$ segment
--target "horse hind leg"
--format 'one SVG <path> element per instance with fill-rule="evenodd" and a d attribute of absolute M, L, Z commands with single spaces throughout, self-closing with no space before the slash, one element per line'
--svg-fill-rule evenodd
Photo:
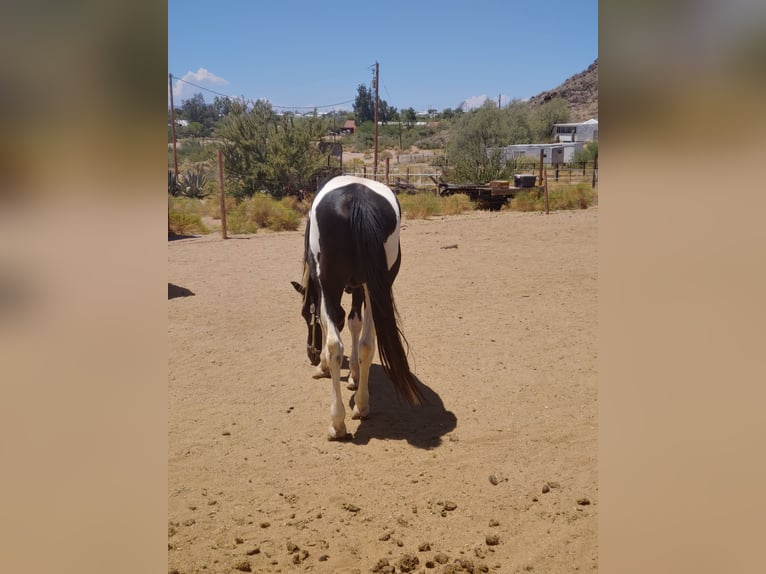
<path fill-rule="evenodd" d="M 332 381 L 332 389 L 330 409 L 331 423 L 328 433 L 329 440 L 336 440 L 344 438 L 347 433 L 345 423 L 345 410 L 342 398 L 340 384 L 340 372 L 343 355 L 343 345 L 338 328 L 335 322 L 331 319 L 325 304 L 325 298 L 323 298 L 321 309 L 321 319 L 326 326 L 325 333 L 326 338 L 324 352 Z"/>
<path fill-rule="evenodd" d="M 362 330 L 361 337 L 359 341 L 359 347 L 360 369 L 358 387 L 354 396 L 354 407 L 352 413 L 352 418 L 356 419 L 368 417 L 370 411 L 369 404 L 369 373 L 375 350 L 376 331 L 369 302 L 369 297 L 366 292 L 366 285 L 365 287 L 366 301 L 362 323 Z"/>
<path fill-rule="evenodd" d="M 348 317 L 348 323 L 351 336 L 351 351 L 349 359 L 349 364 L 350 372 L 349 374 L 347 388 L 351 390 L 357 390 L 360 378 L 359 355 L 359 338 L 362 328 L 362 311 L 363 293 L 362 289 L 358 287 L 352 291 L 352 305 Z"/>
<path fill-rule="evenodd" d="M 320 354 L 320 363 L 316 367 L 311 377 L 315 379 L 327 378 L 331 377 L 329 368 L 327 346 L 325 343 Z M 326 341 L 326 334 L 323 339 Z"/>

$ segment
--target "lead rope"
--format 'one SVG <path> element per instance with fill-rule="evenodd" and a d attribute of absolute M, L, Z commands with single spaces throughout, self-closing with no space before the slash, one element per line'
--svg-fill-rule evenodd
<path fill-rule="evenodd" d="M 312 303 L 310 306 L 311 320 L 310 324 L 311 330 L 311 347 L 315 349 L 315 337 L 316 331 L 315 327 L 318 317 L 316 311 L 316 306 Z"/>

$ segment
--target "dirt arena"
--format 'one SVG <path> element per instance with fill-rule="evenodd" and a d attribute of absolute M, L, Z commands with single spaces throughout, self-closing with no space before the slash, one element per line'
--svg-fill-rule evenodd
<path fill-rule="evenodd" d="M 194 293 L 169 299 L 168 572 L 188 573 L 287 572 L 349 573 L 386 572 L 534 572 L 547 574 L 596 571 L 598 558 L 597 413 L 597 253 L 598 207 L 585 210 L 550 213 L 483 212 L 402 223 L 402 266 L 394 290 L 410 352 L 411 368 L 424 388 L 429 405 L 414 409 L 398 398 L 375 357 L 370 377 L 371 415 L 367 420 L 345 420 L 352 440 L 328 442 L 330 379 L 313 380 L 305 351 L 306 326 L 300 314 L 300 298 L 289 282 L 300 279 L 303 231 L 236 236 L 222 242 L 219 234 L 168 241 L 168 282 Z"/>

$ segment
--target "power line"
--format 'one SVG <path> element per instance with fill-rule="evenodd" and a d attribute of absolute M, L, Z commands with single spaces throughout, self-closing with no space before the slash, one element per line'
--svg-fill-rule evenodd
<path fill-rule="evenodd" d="M 173 75 L 174 79 L 175 79 L 186 84 L 227 99 L 240 101 L 246 104 L 249 103 L 254 104 L 257 100 L 248 99 L 243 97 L 237 97 L 222 93 L 199 85 L 180 78 Z M 304 109 L 308 110 L 317 109 L 329 108 L 354 102 L 356 100 L 352 99 L 345 101 L 331 104 L 311 106 L 283 106 L 270 104 L 272 108 L 297 110 Z"/>

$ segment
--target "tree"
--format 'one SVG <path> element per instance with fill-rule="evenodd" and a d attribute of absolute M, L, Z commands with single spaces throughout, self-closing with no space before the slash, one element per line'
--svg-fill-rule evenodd
<path fill-rule="evenodd" d="M 412 106 L 403 111 L 403 120 L 405 124 L 408 128 L 411 128 L 416 124 L 417 118 L 416 112 Z"/>
<path fill-rule="evenodd" d="M 366 121 L 374 121 L 374 95 L 370 92 L 365 85 L 361 84 L 358 87 L 358 92 L 353 107 L 354 112 L 357 125 L 358 125 Z"/>
<path fill-rule="evenodd" d="M 226 97 L 215 96 L 212 106 L 214 110 L 217 119 L 221 119 L 227 115 L 231 111 L 232 107 L 232 100 Z"/>
<path fill-rule="evenodd" d="M 359 125 L 368 121 L 374 121 L 375 115 L 375 94 L 364 85 L 360 84 L 357 88 L 358 92 L 354 102 L 353 108 L 356 124 Z M 396 108 L 389 106 L 385 100 L 379 99 L 378 104 L 378 120 L 384 124 L 393 120 L 397 113 Z"/>
<path fill-rule="evenodd" d="M 529 118 L 530 114 L 528 104 L 515 98 L 502 109 L 502 115 L 505 141 L 501 145 L 507 145 L 527 143 L 532 143 L 533 140 L 529 124 Z"/>
<path fill-rule="evenodd" d="M 597 142 L 587 142 L 581 151 L 576 151 L 573 155 L 571 163 L 578 167 L 584 167 L 589 163 L 594 161 L 598 154 L 598 146 Z"/>
<path fill-rule="evenodd" d="M 398 116 L 398 112 L 396 108 L 389 106 L 385 100 L 380 100 L 379 103 L 378 118 L 381 123 L 386 124 L 394 120 Z"/>
<path fill-rule="evenodd" d="M 456 121 L 454 131 L 446 150 L 448 161 L 452 168 L 451 176 L 458 182 L 484 182 L 501 177 L 504 170 L 498 150 L 491 152 L 491 148 L 507 145 L 508 132 L 503 110 L 498 109 L 494 103 L 489 100 L 479 108 L 459 116 Z"/>
<path fill-rule="evenodd" d="M 215 123 L 218 119 L 218 115 L 214 105 L 206 103 L 202 94 L 197 92 L 193 97 L 183 101 L 179 114 L 180 118 L 185 119 L 191 124 L 197 124 L 192 130 L 186 129 L 186 135 L 211 135 Z"/>
<path fill-rule="evenodd" d="M 326 159 L 316 144 L 325 130 L 322 125 L 326 123 L 315 117 L 310 119 L 282 116 L 276 123 L 268 141 L 267 152 L 268 160 L 264 168 L 265 176 L 264 187 L 268 192 L 277 197 L 294 194 L 300 190 L 313 188 L 317 175 L 326 164 Z"/>
<path fill-rule="evenodd" d="M 220 133 L 225 139 L 223 150 L 227 177 L 233 185 L 231 192 L 235 197 L 242 198 L 263 191 L 278 198 L 294 193 L 301 189 L 314 189 L 317 178 L 326 165 L 326 158 L 319 150 L 317 142 L 329 127 L 329 122 L 315 116 L 308 118 L 297 118 L 291 115 L 276 116 L 269 103 L 258 100 L 249 112 L 238 101 L 232 105 L 232 109 L 224 120 Z"/>
<path fill-rule="evenodd" d="M 263 166 L 267 160 L 267 141 L 270 124 L 274 122 L 276 117 L 270 105 L 262 100 L 257 100 L 250 112 L 241 102 L 234 102 L 220 129 L 220 134 L 225 140 L 223 151 L 227 179 L 235 185 L 230 192 L 238 198 L 249 196 L 261 189 L 265 177 Z"/>
<path fill-rule="evenodd" d="M 532 139 L 537 142 L 546 142 L 551 140 L 551 133 L 554 124 L 559 123 L 565 123 L 569 121 L 569 112 L 567 104 L 565 100 L 561 98 L 554 98 L 538 107 L 531 112 L 529 122 Z"/>

